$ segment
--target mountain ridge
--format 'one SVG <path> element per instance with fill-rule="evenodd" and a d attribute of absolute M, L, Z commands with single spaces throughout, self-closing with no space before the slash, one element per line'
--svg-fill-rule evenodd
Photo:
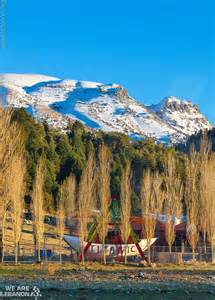
<path fill-rule="evenodd" d="M 0 98 L 3 105 L 9 105 L 17 107 L 24 107 L 33 115 L 41 120 L 46 120 L 50 125 L 64 129 L 70 121 L 79 120 L 89 127 L 95 129 L 101 129 L 105 131 L 112 131 L 121 132 L 135 138 L 143 138 L 147 136 L 152 137 L 159 141 L 166 143 L 179 143 L 185 141 L 189 136 L 202 130 L 207 130 L 213 128 L 206 117 L 202 115 L 197 106 L 190 101 L 179 99 L 173 96 L 166 97 L 158 104 L 147 106 L 137 101 L 128 94 L 127 90 L 118 84 L 106 84 L 95 82 L 65 79 L 37 74 L 0 74 Z"/>

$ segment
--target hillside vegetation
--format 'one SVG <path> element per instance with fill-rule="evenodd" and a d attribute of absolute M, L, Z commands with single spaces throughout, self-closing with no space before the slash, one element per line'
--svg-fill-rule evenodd
<path fill-rule="evenodd" d="M 87 131 L 82 124 L 78 121 L 68 127 L 66 133 L 62 133 L 62 131 L 51 128 L 45 123 L 39 123 L 22 109 L 14 111 L 13 117 L 20 125 L 24 139 L 27 159 L 27 183 L 26 200 L 30 200 L 32 185 L 34 179 L 38 160 L 42 156 L 46 167 L 45 182 L 45 208 L 52 213 L 56 208 L 56 203 L 59 192 L 60 185 L 72 172 L 76 177 L 79 182 L 82 171 L 86 164 L 88 157 L 89 151 L 95 152 L 98 161 L 98 150 L 101 144 L 107 145 L 112 154 L 111 179 L 111 191 L 113 196 L 119 196 L 120 190 L 120 180 L 122 173 L 127 161 L 131 160 L 132 164 L 133 180 L 133 191 L 132 196 L 134 209 L 138 207 L 138 196 L 140 181 L 144 169 L 149 168 L 163 172 L 169 151 L 178 159 L 178 167 L 179 171 L 183 176 L 184 164 L 184 157 L 179 151 L 177 154 L 174 148 L 167 148 L 161 144 L 157 144 L 153 139 L 146 139 L 143 141 L 133 141 L 125 135 L 118 133 L 105 133 L 101 131 Z"/>
<path fill-rule="evenodd" d="M 15 261 L 17 264 L 23 226 L 25 221 L 25 213 L 29 211 L 32 221 L 32 231 L 35 257 L 40 261 L 40 253 L 45 235 L 45 218 L 48 213 L 55 217 L 56 223 L 56 234 L 61 250 L 63 242 L 67 221 L 77 220 L 76 228 L 80 241 L 80 257 L 84 263 L 86 249 L 84 243 L 98 237 L 102 246 L 103 260 L 106 265 L 106 246 L 110 219 L 116 223 L 120 233 L 120 237 L 125 246 L 132 240 L 136 244 L 141 236 L 136 236 L 130 223 L 131 215 L 138 215 L 142 221 L 142 235 L 146 239 L 148 264 L 151 265 L 151 242 L 154 237 L 157 221 L 164 214 L 165 238 L 170 254 L 176 237 L 175 227 L 178 221 L 186 220 L 186 238 L 192 250 L 192 256 L 195 261 L 195 250 L 199 241 L 203 242 L 205 248 L 210 242 L 212 253 L 212 260 L 215 261 L 215 203 L 214 199 L 215 187 L 215 155 L 213 151 L 213 141 L 210 134 L 202 133 L 193 142 L 189 142 L 181 151 L 156 143 L 153 139 L 137 140 L 132 140 L 127 136 L 119 133 L 88 130 L 79 122 L 70 123 L 65 131 L 50 128 L 46 123 L 40 123 L 36 121 L 22 109 L 17 110 L 9 109 L 0 109 L 0 222 L 2 249 L 2 263 L 4 259 L 4 251 L 7 238 L 6 233 L 9 226 L 12 231 L 11 237 L 14 248 Z M 139 254 L 144 258 L 143 251 L 139 249 Z M 62 251 L 60 251 L 60 262 L 62 262 Z M 127 263 L 127 255 L 125 250 L 125 263 Z M 93 219 L 93 226 L 89 229 Z"/>

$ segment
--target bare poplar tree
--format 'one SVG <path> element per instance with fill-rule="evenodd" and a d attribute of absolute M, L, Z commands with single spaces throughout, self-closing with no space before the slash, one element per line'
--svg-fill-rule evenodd
<path fill-rule="evenodd" d="M 63 184 L 60 189 L 60 197 L 58 201 L 57 210 L 57 230 L 59 238 L 60 248 L 59 253 L 60 251 L 60 264 L 62 264 L 62 243 L 64 235 L 65 227 L 65 216 L 66 212 L 65 210 L 64 193 L 67 192 L 63 189 L 65 189 L 65 185 Z"/>
<path fill-rule="evenodd" d="M 44 165 L 43 160 L 44 159 L 40 158 L 37 165 L 35 181 L 34 182 L 32 198 L 33 202 L 33 231 L 34 237 L 35 251 L 35 255 L 37 252 L 37 258 L 39 263 L 41 260 L 40 252 L 41 248 L 41 244 L 44 234 L 44 219 L 45 215 L 43 206 L 44 202 L 44 175 L 45 177 L 44 170 Z"/>
<path fill-rule="evenodd" d="M 203 235 L 204 249 L 205 254 L 206 252 L 206 236 L 207 228 L 208 212 L 207 208 L 209 203 L 208 204 L 209 198 L 209 186 L 210 186 L 209 182 L 210 178 L 209 173 L 210 166 L 209 165 L 210 154 L 212 147 L 211 140 L 210 142 L 206 134 L 204 134 L 201 139 L 200 142 L 199 163 L 199 181 L 198 185 L 199 203 L 199 215 L 200 229 Z"/>
<path fill-rule="evenodd" d="M 77 202 L 78 209 L 79 227 L 81 243 L 82 261 L 83 265 L 85 261 L 84 256 L 84 244 L 87 239 L 88 235 L 88 227 L 87 227 L 90 220 L 91 214 L 92 216 L 92 211 L 95 207 L 95 164 L 94 153 L 90 152 L 86 167 L 85 168 L 82 173 L 81 179 L 79 184 L 78 197 L 78 204 Z"/>
<path fill-rule="evenodd" d="M 187 216 L 187 238 L 189 243 L 192 249 L 193 259 L 194 261 L 195 259 L 195 251 L 199 236 L 198 227 L 199 202 L 198 199 L 197 186 L 198 164 L 198 156 L 193 146 L 190 152 L 189 159 L 187 159 L 186 168 L 186 186 L 185 197 Z"/>
<path fill-rule="evenodd" d="M 144 221 L 144 231 L 147 241 L 147 245 L 148 255 L 147 260 L 148 258 L 148 265 L 151 265 L 151 257 L 150 252 L 151 238 L 153 238 L 156 222 L 156 221 L 151 211 L 152 211 L 151 206 L 153 206 L 151 199 L 152 199 L 152 182 L 153 182 L 152 178 L 152 174 L 150 170 L 148 170 L 150 169 L 146 170 L 142 180 L 141 191 L 140 197 L 141 203 L 141 210 Z"/>
<path fill-rule="evenodd" d="M 1 256 L 2 263 L 4 262 L 5 242 L 5 224 L 7 215 L 8 207 L 8 196 L 7 183 L 6 181 L 9 169 L 10 157 L 8 150 L 10 147 L 10 134 L 11 118 L 12 112 L 8 110 L 7 111 L 0 107 L 0 224 L 1 234 L 2 254 L 2 258 Z"/>
<path fill-rule="evenodd" d="M 65 206 L 66 217 L 69 221 L 72 218 L 75 212 L 76 208 L 76 186 L 77 188 L 76 177 L 73 175 L 75 174 L 70 174 L 70 176 L 63 182 L 64 186 L 61 196 L 64 200 Z"/>
<path fill-rule="evenodd" d="M 99 168 L 98 173 L 99 171 L 98 182 L 98 188 L 99 202 L 100 216 L 98 222 L 98 235 L 102 243 L 103 247 L 103 258 L 104 264 L 106 264 L 106 260 L 105 241 L 108 231 L 109 212 L 109 208 L 111 200 L 110 181 L 110 172 L 111 156 L 109 148 L 106 145 L 102 144 L 100 148 L 99 155 Z"/>
<path fill-rule="evenodd" d="M 57 231 L 59 236 L 60 248 L 60 263 L 62 263 L 62 243 L 64 235 L 65 229 L 65 225 L 66 217 L 70 219 L 72 219 L 71 218 L 75 211 L 75 199 L 76 195 L 75 194 L 76 184 L 76 180 L 73 174 L 71 174 L 63 183 L 60 188 L 60 197 L 58 201 L 57 208 Z"/>
<path fill-rule="evenodd" d="M 121 218 L 120 227 L 122 239 L 125 245 L 125 264 L 127 264 L 127 244 L 130 233 L 131 228 L 130 226 L 131 206 L 131 191 L 132 193 L 131 184 L 131 166 L 130 162 L 127 162 L 125 169 L 122 175 L 121 182 L 121 190 L 120 194 L 121 206 Z"/>
<path fill-rule="evenodd" d="M 181 181 L 177 174 L 176 169 L 176 162 L 174 157 L 172 153 L 169 153 L 167 159 L 167 164 L 165 172 L 165 186 L 166 188 L 165 203 L 164 205 L 166 218 L 165 227 L 165 237 L 169 247 L 169 253 L 171 253 L 173 242 L 174 244 L 175 238 L 175 219 L 176 217 L 180 217 L 181 213 L 181 202 L 183 194 L 183 186 Z"/>
<path fill-rule="evenodd" d="M 146 170 L 142 180 L 140 197 L 141 203 L 141 210 L 144 221 L 144 230 L 147 242 L 148 260 L 148 265 L 151 265 L 151 241 L 154 236 L 155 229 L 157 220 L 157 216 L 161 211 L 163 199 L 163 193 L 161 189 L 162 181 L 161 176 L 157 173 L 153 174 L 149 169 L 147 170 Z"/>
<path fill-rule="evenodd" d="M 213 265 L 215 262 L 215 203 L 214 199 L 215 191 L 215 155 L 211 154 L 210 160 L 208 161 L 207 176 L 207 181 L 208 189 L 207 187 L 208 192 L 207 195 L 206 208 L 207 214 L 206 212 L 207 218 L 207 231 L 208 239 L 211 243 L 212 261 Z"/>
<path fill-rule="evenodd" d="M 9 197 L 9 177 L 11 166 L 11 162 L 14 154 L 19 152 L 20 148 L 23 144 L 21 137 L 21 132 L 20 128 L 16 122 L 12 121 L 13 109 L 4 109 L 0 106 L 0 223 L 2 247 L 2 263 L 4 260 L 5 234 L 5 225 L 7 214 L 10 208 Z"/>
<path fill-rule="evenodd" d="M 14 239 L 14 244 L 15 262 L 17 265 L 18 261 L 18 252 L 21 236 L 23 223 L 24 205 L 25 185 L 26 165 L 24 157 L 24 153 L 19 153 L 19 152 L 14 154 L 11 161 L 11 165 L 9 177 L 9 198 L 11 202 L 12 222 L 13 233 Z"/>

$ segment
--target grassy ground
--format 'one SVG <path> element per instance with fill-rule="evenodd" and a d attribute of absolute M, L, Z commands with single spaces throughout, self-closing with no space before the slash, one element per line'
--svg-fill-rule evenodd
<path fill-rule="evenodd" d="M 183 266 L 169 265 L 157 266 L 153 268 L 142 267 L 135 265 L 129 265 L 117 264 L 113 265 L 109 264 L 105 266 L 99 263 L 87 263 L 84 268 L 78 264 L 65 264 L 61 265 L 53 263 L 51 264 L 43 264 L 31 265 L 23 264 L 15 266 L 13 265 L 0 265 L 0 291 L 5 289 L 5 286 L 11 285 L 16 286 L 36 286 L 41 289 L 42 294 L 45 298 L 51 296 L 55 299 L 62 299 L 62 295 L 77 295 L 77 299 L 109 299 L 107 300 L 120 299 L 126 300 L 134 299 L 133 296 L 136 293 L 135 299 L 169 299 L 180 300 L 182 299 L 215 300 L 215 266 L 204 264 L 189 265 Z M 149 296 L 143 298 L 143 293 Z"/>
<path fill-rule="evenodd" d="M 199 274 L 200 275 L 215 275 L 215 266 L 210 264 L 202 263 L 198 263 L 191 265 L 177 265 L 169 264 L 160 266 L 148 267 L 141 267 L 137 265 L 133 264 L 128 265 L 118 264 L 109 264 L 105 265 L 95 262 L 93 263 L 85 263 L 85 267 L 81 265 L 83 264 L 67 263 L 61 265 L 57 263 L 27 264 L 20 264 L 16 266 L 11 264 L 0 265 L 0 277 L 17 277 L 21 276 L 30 277 L 36 277 L 43 276 L 47 277 L 55 276 L 68 277 L 69 274 L 72 277 L 73 274 L 77 274 L 77 272 L 86 272 L 94 274 L 99 273 L 104 274 L 102 275 L 113 273 L 118 274 L 133 273 L 143 271 L 147 274 L 155 274 L 161 272 L 164 274 L 193 275 Z"/>

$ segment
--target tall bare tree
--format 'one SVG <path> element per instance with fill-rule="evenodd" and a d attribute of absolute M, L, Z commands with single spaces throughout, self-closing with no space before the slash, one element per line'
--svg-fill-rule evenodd
<path fill-rule="evenodd" d="M 60 196 L 57 205 L 57 231 L 59 236 L 60 248 L 60 263 L 62 263 L 62 245 L 65 229 L 65 225 L 66 217 L 68 218 L 66 219 L 71 219 L 75 211 L 76 204 L 75 201 L 76 194 L 75 196 L 76 186 L 76 180 L 73 174 L 71 174 L 62 184 L 60 188 Z"/>
<path fill-rule="evenodd" d="M 105 241 L 108 231 L 109 212 L 109 208 L 111 201 L 110 180 L 111 155 L 109 149 L 106 145 L 102 144 L 100 148 L 99 155 L 99 168 L 98 173 L 99 171 L 98 182 L 98 186 L 99 204 L 100 214 L 98 222 L 98 235 L 102 243 L 103 247 L 103 258 L 104 264 L 106 264 L 106 260 Z"/>
<path fill-rule="evenodd" d="M 212 261 L 213 265 L 215 262 L 215 202 L 214 198 L 215 192 L 215 155 L 211 154 L 210 160 L 208 161 L 207 174 L 207 191 L 208 189 L 207 197 L 205 205 L 206 205 L 207 225 L 207 233 L 208 239 L 211 243 Z"/>
<path fill-rule="evenodd" d="M 21 136 L 21 131 L 20 127 L 16 122 L 12 120 L 13 113 L 13 109 L 4 109 L 0 106 L 0 227 L 1 231 L 2 253 L 2 263 L 4 260 L 5 236 L 5 231 L 6 227 L 5 225 L 7 214 L 10 209 L 9 191 L 10 183 L 9 183 L 11 164 L 14 154 L 19 152 L 23 144 Z"/>
<path fill-rule="evenodd" d="M 199 211 L 199 205 L 197 189 L 198 166 L 199 164 L 198 155 L 194 147 L 192 147 L 190 153 L 188 160 L 187 158 L 186 167 L 186 186 L 185 197 L 187 216 L 187 238 L 190 245 L 192 249 L 193 259 L 194 261 L 195 259 L 195 251 L 196 247 L 199 237 L 198 225 L 199 225 L 198 219 Z"/>
<path fill-rule="evenodd" d="M 77 202 L 78 209 L 79 227 L 81 243 L 82 261 L 83 265 L 85 263 L 84 252 L 85 241 L 87 240 L 88 234 L 88 227 L 87 227 L 90 220 L 91 214 L 92 216 L 92 211 L 95 207 L 95 162 L 94 153 L 90 151 L 88 161 L 86 166 L 82 173 L 81 179 L 79 184 L 78 197 L 78 204 Z"/>
<path fill-rule="evenodd" d="M 34 182 L 32 198 L 33 202 L 33 232 L 34 236 L 35 254 L 37 253 L 37 259 L 39 263 L 41 261 L 41 257 L 40 253 L 42 240 L 44 236 L 44 220 L 45 214 L 43 204 L 44 206 L 44 175 L 45 177 L 44 163 L 42 158 L 40 158 L 37 165 L 35 181 Z"/>
<path fill-rule="evenodd" d="M 130 231 L 131 229 L 130 225 L 131 207 L 131 191 L 132 193 L 131 184 L 131 166 L 130 162 L 127 162 L 125 169 L 122 175 L 121 182 L 121 190 L 120 194 L 121 206 L 121 218 L 120 227 L 122 239 L 125 245 L 125 264 L 127 264 L 127 247 L 128 239 L 130 235 Z"/>
<path fill-rule="evenodd" d="M 57 208 L 57 230 L 59 238 L 60 248 L 59 252 L 60 254 L 60 264 L 62 264 L 62 243 L 64 235 L 65 228 L 66 210 L 65 211 L 64 193 L 66 193 L 68 192 L 64 189 L 66 188 L 64 184 L 63 183 L 60 189 L 60 197 L 58 201 Z"/>
<path fill-rule="evenodd" d="M 18 252 L 21 236 L 23 224 L 24 206 L 25 185 L 26 165 L 24 157 L 24 152 L 22 153 L 15 153 L 12 158 L 11 163 L 11 167 L 9 177 L 9 198 L 11 202 L 12 222 L 13 233 L 14 239 L 14 244 L 15 262 L 17 265 L 18 261 Z"/>
<path fill-rule="evenodd" d="M 148 257 L 147 256 L 148 261 L 148 265 L 151 265 L 151 252 L 150 254 L 151 239 L 153 238 L 156 222 L 155 217 L 151 214 L 154 209 L 151 199 L 152 199 L 152 186 L 153 182 L 152 175 L 151 171 L 149 169 L 147 170 L 146 170 L 142 180 L 140 197 L 141 203 L 141 209 L 142 215 L 144 222 L 144 233 L 146 237 L 147 241 Z"/>
<path fill-rule="evenodd" d="M 66 217 L 69 221 L 72 218 L 75 212 L 76 208 L 76 202 L 77 194 L 76 187 L 77 189 L 76 177 L 73 175 L 75 174 L 70 174 L 70 176 L 65 180 L 63 184 L 64 186 L 63 191 L 61 191 L 61 197 L 65 200 L 63 200 L 65 204 Z"/>
<path fill-rule="evenodd" d="M 199 217 L 198 215 L 200 225 L 200 229 L 203 235 L 204 249 L 205 254 L 206 252 L 206 236 L 207 228 L 208 212 L 207 207 L 208 209 L 210 183 L 210 177 L 209 173 L 210 169 L 210 155 L 212 147 L 211 141 L 209 140 L 207 135 L 205 134 L 204 133 L 200 140 L 199 162 L 199 177 L 198 175 L 199 180 L 198 184 L 199 206 Z"/>
<path fill-rule="evenodd" d="M 181 202 L 183 195 L 183 186 L 181 181 L 176 171 L 176 162 L 173 154 L 170 152 L 168 155 L 167 159 L 167 163 L 165 173 L 165 188 L 166 186 L 165 201 L 164 206 L 166 218 L 165 229 L 165 237 L 169 247 L 169 253 L 171 253 L 173 242 L 174 244 L 175 238 L 175 218 L 180 217 L 181 213 Z"/>
<path fill-rule="evenodd" d="M 154 235 L 157 219 L 158 214 L 161 212 L 162 205 L 163 199 L 163 193 L 161 189 L 162 181 L 162 180 L 161 176 L 157 173 L 153 174 L 149 169 L 147 170 L 146 170 L 142 180 L 140 197 L 141 203 L 141 210 L 144 221 L 144 230 L 147 241 L 148 259 L 148 265 L 151 265 L 151 242 Z"/>

